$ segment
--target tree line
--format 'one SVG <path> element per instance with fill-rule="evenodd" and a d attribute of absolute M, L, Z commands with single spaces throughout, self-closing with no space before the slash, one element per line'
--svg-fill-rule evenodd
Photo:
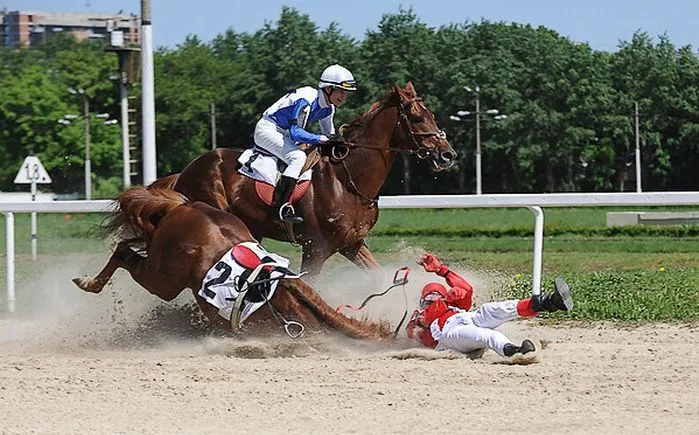
<path fill-rule="evenodd" d="M 338 111 L 335 124 L 350 122 L 379 100 L 391 86 L 412 81 L 459 154 L 458 162 L 447 171 L 436 175 L 426 163 L 408 158 L 398 161 L 382 193 L 387 194 L 473 193 L 475 189 L 475 125 L 469 115 L 457 121 L 449 117 L 462 110 L 475 111 L 475 96 L 463 87 L 479 88 L 481 111 L 496 109 L 508 118 L 497 120 L 485 113 L 481 119 L 483 186 L 484 193 L 519 192 L 611 191 L 634 190 L 635 104 L 638 104 L 643 190 L 699 190 L 699 58 L 691 46 L 676 47 L 664 34 L 655 39 L 641 30 L 619 43 L 618 52 L 597 51 L 545 27 L 484 21 L 429 28 L 410 9 L 387 15 L 358 42 L 334 24 L 322 30 L 306 15 L 285 6 L 278 20 L 253 33 L 238 33 L 230 28 L 207 43 L 192 35 L 175 48 L 159 48 L 155 54 L 156 132 L 158 175 L 178 172 L 192 159 L 211 147 L 211 104 L 216 108 L 216 141 L 218 146 L 251 146 L 253 128 L 262 111 L 285 92 L 301 85 L 316 85 L 320 71 L 329 63 L 341 63 L 352 70 L 360 88 Z M 91 156 L 96 197 L 113 197 L 121 188 L 121 142 L 119 128 L 93 116 L 105 112 L 119 119 L 118 57 L 104 50 L 103 42 L 77 41 L 61 34 L 35 49 L 21 50 L 0 49 L 0 190 L 14 190 L 13 178 L 28 151 L 38 155 L 55 181 L 50 188 L 61 193 L 82 192 L 84 148 L 82 119 L 59 125 L 57 121 L 67 114 L 82 115 L 82 100 L 66 90 L 83 88 L 91 106 Z M 138 96 L 138 85 L 129 90 Z"/>

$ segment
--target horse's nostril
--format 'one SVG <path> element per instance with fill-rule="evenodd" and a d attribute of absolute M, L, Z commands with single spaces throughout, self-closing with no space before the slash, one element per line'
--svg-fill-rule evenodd
<path fill-rule="evenodd" d="M 440 158 L 445 162 L 449 162 L 453 161 L 455 157 L 453 152 L 448 151 L 440 153 Z"/>

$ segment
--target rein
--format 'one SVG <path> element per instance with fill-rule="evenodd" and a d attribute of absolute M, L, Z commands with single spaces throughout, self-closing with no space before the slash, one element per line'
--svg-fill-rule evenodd
<path fill-rule="evenodd" d="M 408 266 L 404 266 L 395 272 L 392 285 L 382 292 L 369 295 L 358 307 L 346 304 L 340 305 L 335 309 L 339 313 L 344 307 L 352 311 L 359 311 L 363 309 L 370 300 L 376 297 L 382 296 L 388 293 L 392 289 L 399 286 L 402 286 L 405 305 L 405 311 L 393 334 L 393 338 L 396 338 L 408 314 L 407 301 L 405 286 L 408 282 L 408 276 L 410 272 L 410 268 Z M 402 277 L 398 277 L 398 275 L 401 271 L 405 271 Z"/>
<path fill-rule="evenodd" d="M 248 277 L 240 290 L 235 302 L 231 316 L 230 323 L 233 330 L 237 330 L 241 327 L 240 318 L 241 310 L 243 301 L 249 289 L 255 285 L 282 279 L 286 275 L 267 279 L 255 280 L 263 268 L 267 266 L 271 266 L 275 263 L 261 263 L 256 267 Z M 268 294 L 264 294 L 265 302 L 274 318 L 282 324 L 287 335 L 292 339 L 296 339 L 300 337 L 305 330 L 305 326 L 299 322 L 286 320 L 272 304 Z"/>
<path fill-rule="evenodd" d="M 373 198 L 361 192 L 357 186 L 345 162 L 345 158 L 349 155 L 350 150 L 360 148 L 381 151 L 390 151 L 415 155 L 421 159 L 426 159 L 430 157 L 434 151 L 422 145 L 418 139 L 422 137 L 436 137 L 441 140 L 445 139 L 446 135 L 443 131 L 417 132 L 413 131 L 406 110 L 409 107 L 414 103 L 423 101 L 422 97 L 416 97 L 406 101 L 399 100 L 396 106 L 398 108 L 399 116 L 395 126 L 404 125 L 413 143 L 417 147 L 408 149 L 382 146 L 369 143 L 362 143 L 347 141 L 332 144 L 331 153 L 331 158 L 337 162 L 341 162 L 343 168 L 348 178 L 349 185 L 348 190 L 357 195 L 372 205 L 378 203 L 378 197 Z"/>

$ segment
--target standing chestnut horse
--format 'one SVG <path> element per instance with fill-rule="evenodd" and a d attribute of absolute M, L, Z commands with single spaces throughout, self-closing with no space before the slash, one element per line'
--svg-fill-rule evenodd
<path fill-rule="evenodd" d="M 213 323 L 230 330 L 231 324 L 218 314 L 218 309 L 204 300 L 198 292 L 207 273 L 227 251 L 240 242 L 255 241 L 241 220 L 230 214 L 213 208 L 201 202 L 190 202 L 182 195 L 171 190 L 137 187 L 124 192 L 118 197 L 119 209 L 112 217 L 112 229 L 119 234 L 128 234 L 145 243 L 146 258 L 128 247 L 131 241 L 122 239 L 104 269 L 94 278 L 77 278 L 72 281 L 86 292 L 99 293 L 117 268 L 124 267 L 137 282 L 149 292 L 166 301 L 174 300 L 186 287 L 192 289 L 199 307 Z M 386 323 L 378 324 L 346 317 L 332 308 L 308 285 L 299 279 L 282 278 L 270 301 L 272 308 L 262 307 L 253 313 L 246 322 L 248 332 L 268 333 L 271 327 L 280 329 L 277 317 L 292 319 L 314 329 L 333 329 L 355 338 L 379 339 L 392 337 L 393 333 Z"/>
<path fill-rule="evenodd" d="M 395 87 L 386 93 L 382 101 L 373 105 L 368 112 L 344 128 L 343 135 L 347 142 L 344 152 L 334 152 L 334 157 L 323 157 L 313 169 L 311 184 L 307 192 L 295 205 L 296 212 L 304 218 L 304 223 L 294 226 L 295 240 L 302 245 L 303 254 L 301 268 L 313 277 L 318 275 L 325 261 L 337 251 L 364 270 L 380 267 L 365 243 L 365 238 L 378 219 L 377 198 L 398 153 L 416 154 L 420 158 L 431 160 L 436 170 L 442 170 L 453 164 L 456 154 L 437 125 L 434 116 L 417 94 L 411 82 L 403 89 Z M 254 181 L 240 174 L 238 159 L 242 150 L 218 149 L 204 153 L 185 167 L 177 179 L 173 188 L 191 200 L 204 202 L 218 209 L 227 211 L 241 218 L 258 241 L 265 237 L 292 242 L 288 230 L 276 218 L 275 209 L 262 202 L 257 196 Z M 176 175 L 156 181 L 161 186 L 176 180 Z"/>

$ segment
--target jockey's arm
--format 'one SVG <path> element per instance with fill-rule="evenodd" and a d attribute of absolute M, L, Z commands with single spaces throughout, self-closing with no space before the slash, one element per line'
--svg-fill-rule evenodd
<path fill-rule="evenodd" d="M 304 129 L 308 115 L 310 111 L 310 105 L 308 101 L 304 99 L 300 99 L 294 104 L 293 113 L 291 119 L 290 134 L 290 138 L 297 143 L 317 144 L 321 142 L 321 136 L 310 132 Z"/>
<path fill-rule="evenodd" d="M 447 302 L 452 305 L 465 310 L 469 310 L 472 305 L 472 295 L 473 293 L 471 288 L 465 288 L 456 286 L 450 289 L 447 295 Z"/>
<path fill-rule="evenodd" d="M 448 293 L 447 298 L 449 303 L 463 309 L 471 309 L 473 289 L 469 282 L 457 273 L 448 269 L 447 265 L 443 265 L 437 273 L 440 276 L 444 277 L 448 284 L 451 288 Z"/>

